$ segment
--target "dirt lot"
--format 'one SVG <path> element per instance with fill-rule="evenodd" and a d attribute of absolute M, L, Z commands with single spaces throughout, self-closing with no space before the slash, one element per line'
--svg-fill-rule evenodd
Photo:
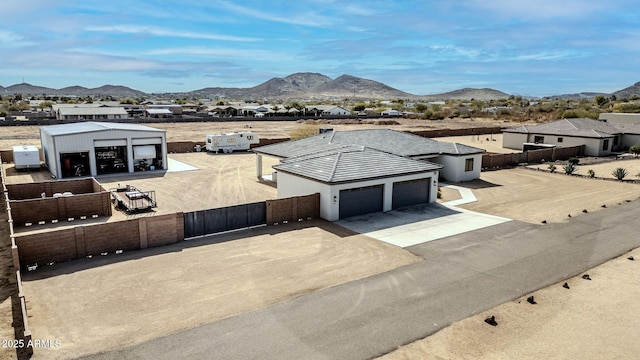
<path fill-rule="evenodd" d="M 544 219 L 548 222 L 565 222 L 570 214 L 577 215 L 584 209 L 590 212 L 601 210 L 603 205 L 608 206 L 614 206 L 618 203 L 628 200 L 637 200 L 640 196 L 640 184 L 632 184 L 570 176 L 558 173 L 553 174 L 543 171 L 538 171 L 520 168 L 506 170 L 483 172 L 480 180 L 463 183 L 457 185 L 472 189 L 479 202 L 463 205 L 462 207 L 471 210 L 533 223 L 540 224 Z"/>
<path fill-rule="evenodd" d="M 170 154 L 169 158 L 197 168 L 197 170 L 168 172 L 161 176 L 113 176 L 97 178 L 99 182 L 107 189 L 117 187 L 118 184 L 130 184 L 144 191 L 155 190 L 158 206 L 155 210 L 158 214 L 182 211 L 192 211 L 254 202 L 277 198 L 277 191 L 275 187 L 257 181 L 256 168 L 256 155 L 252 153 L 214 154 L 202 152 L 200 153 Z M 269 173 L 273 171 L 270 166 L 277 164 L 277 160 L 273 158 L 263 157 L 263 173 Z"/>
<path fill-rule="evenodd" d="M 63 346 L 58 349 L 39 349 L 33 359 L 67 358 L 122 347 L 218 320 L 311 292 L 390 270 L 419 260 L 419 258 L 402 249 L 353 233 L 323 220 L 260 228 L 210 239 L 193 240 L 170 246 L 60 264 L 24 274 L 24 290 L 28 300 L 30 323 L 34 339 L 59 339 Z M 213 243 L 221 240 L 236 240 L 231 242 Z"/>
<path fill-rule="evenodd" d="M 488 135 L 466 136 L 459 136 L 435 138 L 434 139 L 439 141 L 454 142 L 479 148 L 484 149 L 490 153 L 514 153 L 521 152 L 518 150 L 502 148 L 502 142 L 503 134 L 490 134 Z"/>
<path fill-rule="evenodd" d="M 382 360 L 445 359 L 579 359 L 588 360 L 611 359 L 637 359 L 640 348 L 637 340 L 640 336 L 640 329 L 637 325 L 640 321 L 640 288 L 637 281 L 640 276 L 640 267 L 638 261 L 629 261 L 626 257 L 633 256 L 636 260 L 640 259 L 640 248 L 590 270 L 589 274 L 593 281 L 586 281 L 578 277 L 568 280 L 570 290 L 563 288 L 561 282 L 533 293 L 536 305 L 529 304 L 526 299 L 529 295 L 458 322 L 425 339 L 414 342 L 380 358 Z M 484 323 L 484 319 L 492 315 L 496 317 L 499 326 L 492 327 Z"/>

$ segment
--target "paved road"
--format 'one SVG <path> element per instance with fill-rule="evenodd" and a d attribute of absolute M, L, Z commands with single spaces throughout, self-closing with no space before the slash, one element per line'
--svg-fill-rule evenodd
<path fill-rule="evenodd" d="M 407 249 L 424 257 L 423 261 L 355 282 L 323 290 L 252 312 L 116 351 L 88 357 L 92 359 L 334 359 L 368 359 L 391 351 L 400 345 L 425 337 L 454 322 L 580 273 L 640 245 L 639 229 L 640 203 L 624 203 L 596 213 L 578 216 L 563 224 L 535 225 L 513 221 L 487 228 L 415 246 Z"/>

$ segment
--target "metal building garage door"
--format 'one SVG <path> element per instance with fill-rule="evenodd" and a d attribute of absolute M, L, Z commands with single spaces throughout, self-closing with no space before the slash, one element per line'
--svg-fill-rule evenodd
<path fill-rule="evenodd" d="M 392 209 L 421 204 L 429 202 L 430 194 L 430 178 L 422 179 L 394 183 L 393 188 Z"/>
<path fill-rule="evenodd" d="M 339 208 L 339 215 L 340 219 L 358 215 L 359 215 L 383 211 L 383 185 L 378 185 L 366 187 L 342 190 L 340 191 Z"/>

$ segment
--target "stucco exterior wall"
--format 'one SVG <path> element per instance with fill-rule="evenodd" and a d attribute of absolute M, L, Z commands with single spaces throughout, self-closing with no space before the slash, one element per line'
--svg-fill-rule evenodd
<path fill-rule="evenodd" d="M 434 162 L 442 165 L 445 167 L 440 170 L 440 177 L 449 182 L 461 182 L 474 180 L 480 178 L 482 163 L 482 154 L 474 154 L 472 155 L 459 156 L 443 155 L 431 160 Z M 465 171 L 465 164 L 467 159 L 473 159 L 473 169 L 470 171 Z"/>
<path fill-rule="evenodd" d="M 559 135 L 538 134 L 532 133 L 528 134 L 512 133 L 505 132 L 503 135 L 503 147 L 513 149 L 522 150 L 522 144 L 526 142 L 529 143 L 534 143 L 537 136 L 543 137 L 543 141 L 541 143 L 553 145 L 560 147 L 571 147 L 585 144 L 585 156 L 607 156 L 611 154 L 612 150 L 615 150 L 613 145 L 614 139 L 613 137 L 607 138 L 588 138 Z M 608 140 L 609 144 L 607 150 L 603 150 L 604 140 Z M 559 138 L 562 138 L 562 142 L 558 142 Z M 621 142 L 624 138 L 626 135 L 621 138 Z"/>
<path fill-rule="evenodd" d="M 503 138 L 502 147 L 505 148 L 518 150 L 522 151 L 522 144 L 527 142 L 527 134 L 515 133 L 503 132 Z"/>
<path fill-rule="evenodd" d="M 354 183 L 338 184 L 331 185 L 311 180 L 282 172 L 278 172 L 277 177 L 277 182 L 278 198 L 282 198 L 320 193 L 320 217 L 329 221 L 335 221 L 339 219 L 339 212 L 340 190 L 356 188 L 368 186 L 380 185 L 384 185 L 383 196 L 383 211 L 388 211 L 392 210 L 392 205 L 393 183 L 396 182 L 430 178 L 430 202 L 435 202 L 437 198 L 438 176 L 438 171 L 425 173 L 406 175 L 396 177 L 363 181 Z"/>

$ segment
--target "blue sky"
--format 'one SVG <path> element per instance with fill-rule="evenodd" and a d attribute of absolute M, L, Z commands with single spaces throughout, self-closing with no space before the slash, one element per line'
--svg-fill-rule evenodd
<path fill-rule="evenodd" d="M 420 95 L 433 94 L 468 87 L 478 88 L 491 87 L 515 95 L 541 96 L 586 91 L 613 92 L 640 81 L 640 9 L 635 1 L 541 0 L 527 2 L 508 0 L 409 1 L 355 1 L 351 0 L 261 1 L 170 0 L 166 1 L 137 0 L 83 1 L 60 0 L 5 1 L 0 7 L 0 86 L 9 86 L 23 81 L 36 85 L 58 88 L 75 85 L 95 87 L 107 84 L 128 86 L 146 92 L 179 92 L 211 87 L 251 87 L 275 77 L 283 77 L 296 72 L 317 72 L 333 78 L 347 74 L 382 82 L 398 89 Z"/>

